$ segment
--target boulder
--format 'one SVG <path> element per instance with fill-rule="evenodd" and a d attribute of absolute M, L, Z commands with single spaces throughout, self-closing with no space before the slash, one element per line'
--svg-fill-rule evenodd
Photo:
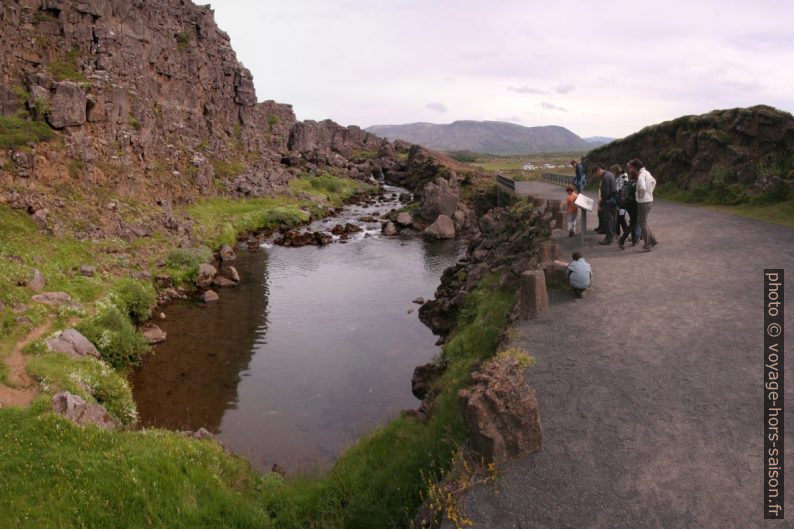
<path fill-rule="evenodd" d="M 221 275 L 218 275 L 213 279 L 212 284 L 213 286 L 222 287 L 231 287 L 236 286 L 237 283 L 230 279 Z"/>
<path fill-rule="evenodd" d="M 78 126 L 86 123 L 86 116 L 87 100 L 86 95 L 76 82 L 65 81 L 56 84 L 55 94 L 50 103 L 50 110 L 46 117 L 53 128 L 60 129 L 70 126 Z"/>
<path fill-rule="evenodd" d="M 87 404 L 83 398 L 66 391 L 63 391 L 52 397 L 51 404 L 52 408 L 55 413 L 62 416 L 76 424 L 82 426 L 93 424 L 102 428 L 111 429 L 116 427 L 118 423 L 107 411 L 102 405 L 96 404 Z"/>
<path fill-rule="evenodd" d="M 240 277 L 238 272 L 234 266 L 229 266 L 224 269 L 224 272 L 225 276 L 236 283 L 240 283 Z"/>
<path fill-rule="evenodd" d="M 432 384 L 438 377 L 443 372 L 443 368 L 431 362 L 416 367 L 411 380 L 412 392 L 416 398 L 423 400 L 429 391 Z"/>
<path fill-rule="evenodd" d="M 94 276 L 96 272 L 96 268 L 95 266 L 87 265 L 81 265 L 80 270 L 81 275 L 84 277 L 92 277 Z"/>
<path fill-rule="evenodd" d="M 45 341 L 46 346 L 52 351 L 63 353 L 73 358 L 79 358 L 89 356 L 96 358 L 101 358 L 100 354 L 94 345 L 78 331 L 74 328 L 70 328 L 56 333 Z"/>
<path fill-rule="evenodd" d="M 67 304 L 71 301 L 71 297 L 68 293 L 60 291 L 53 292 L 46 292 L 32 296 L 30 300 L 50 306 L 58 306 Z"/>
<path fill-rule="evenodd" d="M 430 221 L 440 215 L 451 217 L 457 209 L 460 198 L 458 185 L 444 178 L 437 178 L 435 181 L 429 182 L 424 187 L 420 204 L 420 214 L 423 219 Z"/>
<path fill-rule="evenodd" d="M 28 286 L 32 291 L 36 292 L 40 292 L 44 289 L 46 282 L 44 275 L 37 269 L 33 269 L 33 278 L 28 282 Z"/>
<path fill-rule="evenodd" d="M 149 322 L 142 325 L 139 329 L 141 333 L 151 346 L 152 345 L 164 342 L 166 339 L 167 334 L 160 327 L 153 323 Z"/>
<path fill-rule="evenodd" d="M 413 219 L 410 213 L 403 211 L 397 215 L 396 223 L 402 227 L 407 227 L 412 225 Z"/>
<path fill-rule="evenodd" d="M 455 229 L 454 224 L 451 218 L 445 215 L 439 215 L 435 222 L 429 226 L 424 231 L 424 235 L 429 238 L 436 239 L 449 239 L 455 237 Z"/>
<path fill-rule="evenodd" d="M 220 299 L 218 295 L 215 291 L 211 290 L 207 290 L 203 295 L 202 299 L 206 303 L 211 303 L 216 302 Z"/>
<path fill-rule="evenodd" d="M 472 446 L 477 453 L 488 462 L 502 463 L 512 458 L 540 451 L 542 447 L 542 436 L 537 398 L 534 390 L 526 384 L 523 371 L 519 366 L 519 362 L 513 358 L 499 356 L 487 362 L 471 375 L 472 385 L 460 390 L 458 394 L 463 404 L 463 416 L 468 427 Z"/>
<path fill-rule="evenodd" d="M 388 236 L 392 236 L 397 234 L 397 230 L 395 225 L 393 222 L 389 221 L 385 223 L 384 224 L 382 228 L 382 234 Z"/>
<path fill-rule="evenodd" d="M 47 230 L 49 227 L 48 216 L 49 218 L 49 210 L 46 208 L 42 208 L 35 211 L 32 215 L 32 219 L 37 226 L 42 230 Z"/>
<path fill-rule="evenodd" d="M 221 261 L 226 262 L 234 261 L 236 258 L 236 254 L 233 248 L 229 244 L 225 244 L 219 249 L 219 254 Z"/>
<path fill-rule="evenodd" d="M 215 267 L 209 264 L 204 263 L 199 265 L 198 269 L 198 273 L 196 281 L 196 285 L 200 288 L 208 288 L 211 284 L 217 273 L 217 271 Z"/>

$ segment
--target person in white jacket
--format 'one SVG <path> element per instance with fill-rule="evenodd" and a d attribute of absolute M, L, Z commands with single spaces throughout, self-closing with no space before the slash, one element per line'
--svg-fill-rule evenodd
<path fill-rule="evenodd" d="M 636 197 L 638 208 L 638 221 L 641 231 L 641 236 L 644 243 L 642 250 L 644 252 L 649 252 L 657 245 L 657 241 L 653 235 L 648 224 L 648 217 L 653 201 L 653 193 L 656 183 L 656 181 L 649 171 L 645 168 L 643 162 L 638 159 L 633 159 L 628 164 L 628 171 L 630 176 L 637 179 Z"/>

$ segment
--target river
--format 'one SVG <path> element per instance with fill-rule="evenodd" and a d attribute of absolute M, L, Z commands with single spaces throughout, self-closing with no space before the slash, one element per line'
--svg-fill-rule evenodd
<path fill-rule="evenodd" d="M 327 467 L 345 447 L 374 427 L 418 404 L 409 387 L 414 367 L 430 360 L 438 351 L 433 333 L 418 320 L 414 298 L 432 298 L 443 270 L 455 262 L 464 247 L 457 241 L 427 242 L 418 237 L 381 237 L 378 223 L 359 222 L 361 216 L 398 207 L 395 195 L 403 189 L 386 187 L 394 198 L 375 207 L 350 206 L 337 218 L 316 222 L 309 229 L 327 229 L 335 223 L 355 222 L 367 230 L 352 236 L 347 243 L 291 248 L 268 245 L 254 253 L 238 247 L 235 265 L 241 276 L 240 286 L 219 290 L 219 303 L 177 302 L 166 307 L 167 319 L 159 323 L 169 338 L 149 355 L 131 376 L 142 425 L 182 430 L 208 429 L 230 450 L 249 459 L 257 468 L 266 469 L 277 463 L 291 472 L 308 472 Z"/>

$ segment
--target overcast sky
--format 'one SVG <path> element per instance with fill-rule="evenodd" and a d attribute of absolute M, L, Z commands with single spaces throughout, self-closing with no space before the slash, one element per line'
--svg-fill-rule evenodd
<path fill-rule="evenodd" d="M 344 125 L 398 124 L 419 121 L 446 123 L 462 119 L 507 121 L 528 126 L 559 124 L 584 137 L 598 135 L 622 137 L 650 124 L 688 114 L 702 113 L 713 109 L 768 104 L 790 112 L 794 111 L 794 2 L 787 0 L 662 1 L 474 0 L 212 0 L 218 25 L 229 34 L 240 61 L 252 71 L 259 101 L 270 99 L 293 105 L 298 119 L 332 119 Z"/>

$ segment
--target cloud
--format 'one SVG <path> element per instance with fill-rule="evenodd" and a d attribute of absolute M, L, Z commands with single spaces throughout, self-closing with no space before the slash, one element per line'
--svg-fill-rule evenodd
<path fill-rule="evenodd" d="M 575 85 L 569 83 L 566 83 L 555 86 L 553 90 L 558 93 L 561 94 L 565 94 L 570 92 L 576 88 Z"/>
<path fill-rule="evenodd" d="M 439 102 L 431 102 L 426 105 L 427 106 L 425 107 L 429 109 L 439 113 L 444 113 L 448 112 L 446 107 L 443 103 Z"/>
<path fill-rule="evenodd" d="M 544 102 L 540 103 L 541 107 L 547 110 L 554 110 L 558 111 L 567 112 L 567 109 L 564 108 L 547 102 Z"/>
<path fill-rule="evenodd" d="M 507 90 L 522 94 L 547 94 L 548 92 L 543 90 L 528 86 L 524 85 L 524 86 L 517 87 L 511 86 L 507 87 Z"/>

